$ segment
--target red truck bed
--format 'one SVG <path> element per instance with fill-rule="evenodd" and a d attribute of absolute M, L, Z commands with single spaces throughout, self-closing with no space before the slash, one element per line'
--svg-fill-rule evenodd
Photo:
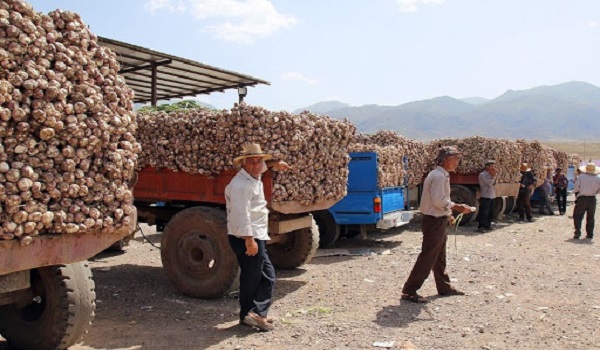
<path fill-rule="evenodd" d="M 454 173 L 450 173 L 450 185 L 479 185 L 479 181 L 478 179 L 479 173 L 461 174 Z M 494 186 L 497 198 L 498 197 L 506 196 L 511 197 L 515 197 L 518 195 L 519 183 L 499 183 Z"/>
<path fill-rule="evenodd" d="M 225 199 L 224 192 L 225 188 L 238 171 L 230 170 L 224 171 L 214 178 L 200 174 L 192 174 L 184 172 L 177 172 L 164 168 L 147 167 L 137 172 L 138 178 L 134 188 L 134 195 L 136 202 L 184 201 L 211 203 L 225 205 Z M 265 196 L 269 207 L 275 211 L 286 214 L 299 213 L 307 213 L 327 209 L 337 202 L 336 200 L 325 200 L 315 203 L 304 205 L 297 201 L 288 201 L 272 202 L 273 186 L 273 174 L 270 169 L 262 177 Z"/>
<path fill-rule="evenodd" d="M 212 178 L 208 176 L 200 174 L 192 174 L 184 172 L 177 172 L 164 168 L 159 169 L 151 167 L 147 167 L 138 172 L 138 178 L 134 188 L 134 195 L 137 201 L 170 201 L 174 200 L 203 202 L 221 204 L 225 204 L 224 190 L 227 185 L 236 174 L 237 170 L 228 170 L 223 172 L 216 177 Z M 264 188 L 265 196 L 270 206 L 272 197 L 273 183 L 273 176 L 271 171 L 267 171 L 262 178 Z"/>

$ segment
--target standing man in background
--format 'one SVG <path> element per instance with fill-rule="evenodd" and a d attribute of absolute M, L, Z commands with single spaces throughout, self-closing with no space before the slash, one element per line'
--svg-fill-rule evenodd
<path fill-rule="evenodd" d="M 450 178 L 449 173 L 457 168 L 459 156 L 463 154 L 452 146 L 444 146 L 439 149 L 438 154 L 435 160 L 437 167 L 429 173 L 424 182 L 420 208 L 419 209 L 423 216 L 421 227 L 423 234 L 422 249 L 408 278 L 403 287 L 401 299 L 416 303 L 427 303 L 426 299 L 416 293 L 433 270 L 437 291 L 440 296 L 464 295 L 464 293 L 454 288 L 446 271 L 446 257 L 447 227 L 452 220 L 452 209 L 461 213 L 468 213 L 472 211 L 470 206 L 463 204 L 455 204 L 450 198 Z"/>
<path fill-rule="evenodd" d="M 484 170 L 479 175 L 480 197 L 479 201 L 478 226 L 478 233 L 485 233 L 490 230 L 492 230 L 491 224 L 493 220 L 494 213 L 493 208 L 493 200 L 495 197 L 495 188 L 494 190 L 496 171 L 495 160 L 487 160 L 484 165 Z"/>
<path fill-rule="evenodd" d="M 562 168 L 558 167 L 555 171 L 555 175 L 553 177 L 553 182 L 556 195 L 557 199 L 558 210 L 560 215 L 564 215 L 566 211 L 566 200 L 567 194 L 568 180 L 562 172 Z"/>
<path fill-rule="evenodd" d="M 259 144 L 247 144 L 240 155 L 233 160 L 234 165 L 242 167 L 225 189 L 225 193 L 227 213 L 227 229 L 230 246 L 236 256 L 241 269 L 239 298 L 240 308 L 240 324 L 256 327 L 262 331 L 269 331 L 273 330 L 272 320 L 267 317 L 272 301 L 272 296 L 275 280 L 275 271 L 266 250 L 266 241 L 270 240 L 268 233 L 268 210 L 261 179 L 262 175 L 270 165 L 276 170 L 287 170 L 289 166 L 285 162 L 279 161 L 265 162 L 271 159 L 271 155 L 263 152 Z"/>
<path fill-rule="evenodd" d="M 520 167 L 520 171 L 522 175 L 520 182 L 520 186 L 517 199 L 517 211 L 519 216 L 518 221 L 524 221 L 525 215 L 530 223 L 533 221 L 531 205 L 530 200 L 534 187 L 537 181 L 537 179 L 531 170 L 527 163 L 522 163 Z"/>
<path fill-rule="evenodd" d="M 536 190 L 540 198 L 539 209 L 539 215 L 545 215 L 546 210 L 548 211 L 548 215 L 555 215 L 551 205 L 550 194 L 552 190 L 552 172 L 551 174 L 552 169 L 550 167 L 546 169 L 546 175 L 543 184 L 539 186 Z"/>
<path fill-rule="evenodd" d="M 596 194 L 600 193 L 600 177 L 596 176 L 600 173 L 600 168 L 593 163 L 589 163 L 585 166 L 580 167 L 582 174 L 577 177 L 574 186 L 574 190 L 577 194 L 573 216 L 574 224 L 575 228 L 574 239 L 579 239 L 581 234 L 581 227 L 584 214 L 586 215 L 586 239 L 593 239 L 594 233 L 596 202 Z"/>

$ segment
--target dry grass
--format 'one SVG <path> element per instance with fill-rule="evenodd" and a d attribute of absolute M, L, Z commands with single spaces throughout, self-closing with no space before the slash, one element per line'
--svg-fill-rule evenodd
<path fill-rule="evenodd" d="M 545 145 L 554 149 L 558 150 L 562 150 L 568 153 L 575 153 L 579 154 L 582 159 L 587 162 L 591 159 L 600 159 L 600 141 L 592 140 L 585 140 L 585 143 L 582 139 L 582 141 L 540 141 Z"/>

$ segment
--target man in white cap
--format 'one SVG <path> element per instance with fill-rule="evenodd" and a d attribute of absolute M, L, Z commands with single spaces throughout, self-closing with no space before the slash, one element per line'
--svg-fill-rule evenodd
<path fill-rule="evenodd" d="M 432 271 L 434 276 L 437 290 L 440 296 L 464 295 L 464 293 L 454 288 L 451 284 L 449 276 L 446 271 L 446 257 L 447 227 L 452 220 L 452 210 L 462 213 L 468 213 L 472 211 L 471 207 L 465 204 L 458 204 L 453 202 L 450 197 L 451 191 L 449 180 L 449 172 L 454 171 L 458 164 L 459 156 L 463 154 L 453 146 L 444 146 L 439 148 L 435 161 L 438 166 L 430 172 L 423 183 L 423 191 L 419 210 L 423 215 L 421 223 L 421 229 L 423 233 L 423 238 L 421 251 L 410 274 L 403 287 L 401 299 L 416 303 L 427 303 L 426 299 L 418 294 L 417 292 Z"/>
<path fill-rule="evenodd" d="M 579 239 L 581 235 L 581 229 L 584 213 L 586 216 L 586 239 L 592 239 L 595 222 L 596 198 L 596 194 L 600 193 L 600 177 L 596 176 L 600 173 L 600 168 L 593 163 L 588 163 L 587 165 L 579 168 L 582 173 L 576 180 L 574 186 L 574 191 L 577 195 L 573 216 L 575 230 L 574 235 L 574 239 Z"/>
<path fill-rule="evenodd" d="M 230 245 L 236 256 L 241 269 L 239 298 L 240 308 L 240 323 L 255 327 L 262 331 L 270 331 L 274 328 L 271 319 L 267 317 L 272 301 L 272 296 L 275 280 L 275 271 L 266 250 L 266 241 L 270 240 L 268 233 L 268 210 L 261 179 L 261 175 L 271 166 L 276 170 L 281 171 L 287 170 L 289 166 L 284 161 L 269 161 L 272 156 L 263 152 L 258 144 L 249 144 L 244 147 L 241 155 L 235 158 L 233 162 L 235 166 L 242 166 L 240 170 L 227 186 L 225 190 L 227 213 L 227 228 Z"/>

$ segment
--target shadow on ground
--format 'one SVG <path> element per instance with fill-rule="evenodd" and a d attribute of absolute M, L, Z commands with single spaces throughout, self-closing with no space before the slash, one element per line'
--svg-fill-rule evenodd
<path fill-rule="evenodd" d="M 238 325 L 238 300 L 232 296 L 209 300 L 194 299 L 180 294 L 169 281 L 160 267 L 125 264 L 123 265 L 93 269 L 97 298 L 96 316 L 90 333 L 86 335 L 83 345 L 96 349 L 165 349 L 165 338 L 170 349 L 202 349 L 228 340 L 247 336 L 256 333 L 251 328 Z M 278 279 L 276 284 L 275 299 L 280 299 L 302 287 L 306 282 L 283 279 Z M 177 335 L 183 332 L 193 333 L 194 337 Z M 283 278 L 289 274 L 283 273 Z"/>
<path fill-rule="evenodd" d="M 385 306 L 377 313 L 375 323 L 384 327 L 390 327 L 403 328 L 409 326 L 412 322 L 426 321 L 430 321 L 434 319 L 429 313 L 428 308 L 428 304 L 419 304 L 406 301 L 399 301 L 399 304 Z"/>

